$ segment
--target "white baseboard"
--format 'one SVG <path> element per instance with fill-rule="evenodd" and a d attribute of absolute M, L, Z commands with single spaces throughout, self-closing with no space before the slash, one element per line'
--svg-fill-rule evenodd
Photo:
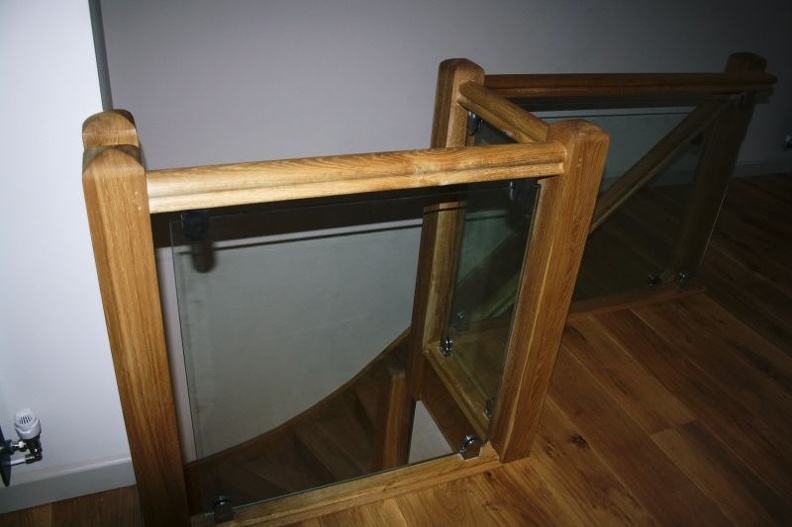
<path fill-rule="evenodd" d="M 24 474 L 13 473 L 16 469 L 12 469 L 11 485 L 7 487 L 0 486 L 0 513 L 4 513 L 62 500 L 112 489 L 130 486 L 136 484 L 130 456 L 124 456 L 99 461 L 89 466 L 55 469 L 45 474 L 37 474 L 36 479 L 26 478 Z"/>

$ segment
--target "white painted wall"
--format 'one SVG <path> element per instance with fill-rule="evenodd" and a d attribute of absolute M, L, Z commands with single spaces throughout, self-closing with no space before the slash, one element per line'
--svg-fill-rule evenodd
<path fill-rule="evenodd" d="M 7 437 L 16 437 L 13 427 L 14 411 L 29 405 L 42 420 L 43 462 L 13 468 L 11 488 L 0 487 L 0 512 L 49 501 L 134 483 L 99 294 L 80 182 L 81 164 L 81 122 L 101 107 L 87 1 L 2 0 L 0 6 L 0 157 L 3 161 L 0 208 L 0 424 Z"/>

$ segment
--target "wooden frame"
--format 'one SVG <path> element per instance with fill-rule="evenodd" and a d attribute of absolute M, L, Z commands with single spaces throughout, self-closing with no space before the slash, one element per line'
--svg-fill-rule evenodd
<path fill-rule="evenodd" d="M 608 136 L 599 130 L 580 123 L 557 135 L 558 139 L 539 144 L 448 148 L 420 151 L 344 156 L 148 172 L 140 164 L 139 145 L 131 116 L 123 112 L 105 112 L 86 121 L 83 133 L 85 147 L 83 179 L 89 218 L 115 368 L 145 517 L 149 525 L 176 525 L 188 523 L 184 483 L 157 286 L 151 232 L 150 213 L 349 194 L 523 178 L 574 179 L 583 174 L 568 168 L 582 164 L 601 173 Z M 594 196 L 561 192 L 556 196 L 565 202 L 562 208 L 570 211 L 574 202 L 583 201 L 593 207 Z M 582 139 L 601 146 L 587 151 L 589 159 L 568 156 L 580 156 L 580 134 L 570 131 L 582 125 L 590 133 Z M 555 218 L 560 208 L 549 204 L 547 213 Z M 548 243 L 547 250 L 572 243 Z M 568 290 L 574 281 L 574 273 L 566 276 Z M 567 252 L 555 251 L 562 258 Z M 567 234 L 555 229 L 563 238 Z"/>
<path fill-rule="evenodd" d="M 146 171 L 140 160 L 140 146 L 132 117 L 124 111 L 107 112 L 88 118 L 83 129 L 84 147 L 83 184 L 113 358 L 142 507 L 147 525 L 186 525 L 190 522 L 164 335 L 151 236 L 151 214 L 192 209 L 525 178 L 541 178 L 541 199 L 519 291 L 515 317 L 520 327 L 510 335 L 502 387 L 490 428 L 491 443 L 503 462 L 528 454 L 550 378 L 606 155 L 608 137 L 602 130 L 579 120 L 547 126 L 503 97 L 644 93 L 678 93 L 682 91 L 732 93 L 768 86 L 772 77 L 743 71 L 726 74 L 639 76 L 486 76 L 479 66 L 460 58 L 441 64 L 431 150 L 342 156 L 155 171 Z M 437 338 L 446 320 L 461 218 L 457 206 L 443 206 L 424 224 L 407 384 L 416 398 L 426 395 L 426 364 L 422 352 L 428 342 Z M 467 147 L 467 111 L 477 112 L 517 140 L 518 144 L 486 147 Z M 321 494 L 339 502 L 338 491 Z M 354 484 L 354 492 L 361 493 L 366 481 Z M 444 467 L 438 477 L 449 478 Z M 398 480 L 398 472 L 385 479 Z"/>
<path fill-rule="evenodd" d="M 585 243 L 607 151 L 608 138 L 600 129 L 582 121 L 570 121 L 549 125 L 483 86 L 483 72 L 474 64 L 461 58 L 441 63 L 432 144 L 459 145 L 467 140 L 467 112 L 474 112 L 526 146 L 556 141 L 566 146 L 564 177 L 542 179 L 540 196 L 513 317 L 500 393 L 489 428 L 490 440 L 504 462 L 528 455 L 537 428 Z M 454 450 L 460 450 L 469 435 L 486 438 L 485 426 L 466 405 L 464 390 L 451 372 L 445 371 L 431 346 L 440 339 L 448 320 L 461 218 L 458 206 L 449 211 L 437 211 L 423 231 L 411 348 L 410 386 L 416 399 L 422 399 Z"/>

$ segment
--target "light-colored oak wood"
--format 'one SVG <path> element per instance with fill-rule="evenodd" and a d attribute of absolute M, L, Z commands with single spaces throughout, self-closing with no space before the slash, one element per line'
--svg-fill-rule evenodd
<path fill-rule="evenodd" d="M 561 353 L 553 380 L 554 386 L 551 398 L 566 415 L 575 415 L 579 435 L 588 444 L 594 445 L 607 464 L 622 476 L 622 481 L 642 504 L 651 510 L 660 525 L 685 525 L 694 510 L 699 525 L 723 525 L 725 519 L 720 511 L 684 474 L 679 468 L 665 459 L 661 449 L 650 441 L 646 441 L 646 432 L 610 397 L 600 389 L 596 377 L 587 371 L 572 353 Z M 642 470 L 630 470 L 638 464 Z"/>
<path fill-rule="evenodd" d="M 439 340 L 448 318 L 457 264 L 456 256 L 461 239 L 464 214 L 460 203 L 448 202 L 425 209 L 418 255 L 418 272 L 416 277 L 411 328 L 412 328 L 407 366 L 407 381 L 413 398 L 419 400 L 424 397 L 424 371 L 427 365 L 423 352 L 429 342 Z M 467 110 L 458 103 L 459 87 L 462 83 L 471 81 L 480 83 L 484 81 L 484 70 L 478 65 L 466 59 L 450 59 L 441 62 L 438 70 L 432 126 L 431 147 L 436 148 L 457 148 L 465 146 L 469 141 L 467 130 Z M 446 403 L 437 402 L 441 405 L 434 413 L 445 414 Z"/>
<path fill-rule="evenodd" d="M 493 421 L 493 444 L 506 461 L 527 455 L 539 426 L 539 418 L 557 354 L 558 344 L 593 206 L 587 198 L 601 173 L 608 138 L 597 129 L 582 123 L 561 123 L 550 127 L 546 144 L 436 151 L 403 152 L 224 166 L 151 172 L 146 180 L 133 134 L 125 124 L 117 131 L 87 133 L 84 176 L 91 225 L 113 347 L 127 347 L 114 355 L 136 469 L 140 466 L 141 503 L 152 524 L 183 524 L 184 495 L 175 430 L 172 405 L 151 248 L 149 213 L 219 206 L 535 176 L 554 176 L 543 180 L 535 231 L 548 233 L 534 238 L 527 256 L 527 268 L 516 307 L 517 328 L 510 337 L 503 388 Z M 428 270 L 419 281 L 417 331 L 413 335 L 419 354 L 445 323 L 456 262 L 461 212 L 457 204 L 444 204 L 426 223 L 420 265 Z M 296 521 L 311 521 L 317 510 L 336 511 L 347 503 L 369 503 L 386 490 L 398 494 L 415 484 L 409 469 L 345 487 L 330 489 L 270 505 L 247 508 L 241 516 L 242 524 L 255 524 L 260 513 Z M 464 82 L 484 83 L 483 70 L 468 61 L 456 60 L 441 66 L 438 95 L 432 143 L 433 148 L 461 147 L 469 142 L 465 130 L 467 111 L 460 103 L 459 88 Z M 631 492 L 662 518 L 677 518 L 661 513 L 674 500 L 650 498 L 657 485 L 630 479 Z M 763 87 L 773 80 L 770 75 L 729 74 L 714 81 L 717 93 L 729 93 L 737 77 Z M 635 93 L 689 92 L 702 86 L 682 86 L 680 81 L 666 82 L 659 92 L 640 79 L 629 82 Z M 635 316 L 604 327 L 612 334 L 632 335 L 634 324 L 647 325 Z M 623 442 L 608 440 L 601 447 L 608 465 L 629 468 L 615 456 Z M 455 479 L 462 464 L 447 463 L 426 469 L 436 476 Z M 749 430 L 742 429 L 726 438 L 741 447 L 756 439 Z M 759 447 L 760 470 L 767 472 L 772 450 Z M 123 122 L 123 113 L 94 118 L 94 124 Z M 709 401 L 711 395 L 690 388 L 693 377 L 684 377 L 681 386 Z M 155 448 L 150 430 L 161 425 L 170 431 L 163 444 L 159 428 Z M 625 94 L 622 87 L 604 81 L 602 93 Z M 481 467 L 492 461 L 493 450 L 485 447 L 485 457 L 469 467 Z M 589 400 L 589 408 L 603 409 L 607 395 Z M 702 500 L 702 518 L 720 519 Z M 764 474 L 777 489 L 786 490 L 782 479 Z M 697 407 L 707 418 L 717 414 L 705 405 Z M 624 428 L 630 437 L 637 437 L 636 425 Z M 664 469 L 670 482 L 679 476 L 672 470 Z M 639 460 L 650 459 L 644 450 L 637 450 Z M 597 420 L 588 417 L 581 422 L 594 427 Z M 300 173 L 311 176 L 300 185 Z M 746 411 L 738 402 L 729 408 Z M 531 156 L 533 161 L 509 157 Z M 296 516 L 282 511 L 296 509 Z M 660 352 L 672 351 L 659 345 Z"/>
<path fill-rule="evenodd" d="M 588 232 L 609 143 L 608 136 L 599 128 L 581 121 L 568 121 L 551 125 L 548 140 L 563 143 L 568 151 L 564 176 L 543 180 L 517 299 L 513 315 L 512 331 L 507 346 L 503 378 L 490 429 L 490 440 L 505 462 L 528 455 L 536 432 L 560 343 L 564 325 Z"/>
<path fill-rule="evenodd" d="M 141 164 L 133 123 L 122 114 L 112 113 L 102 118 L 95 118 L 86 123 L 83 133 L 86 150 L 83 171 L 83 186 L 112 355 L 141 503 L 147 526 L 172 526 L 186 524 L 188 517 L 186 494 L 162 320 L 144 168 Z M 121 146 L 103 141 L 122 141 Z"/>
<path fill-rule="evenodd" d="M 438 343 L 431 343 L 424 353 L 433 370 L 437 373 L 437 379 L 445 388 L 451 399 L 451 406 L 459 410 L 464 417 L 465 426 L 469 431 L 448 439 L 450 444 L 458 450 L 461 446 L 461 440 L 469 433 L 473 433 L 482 441 L 487 435 L 488 421 L 484 413 L 485 403 L 485 398 L 481 396 L 471 377 L 460 367 L 460 363 L 454 355 L 446 357 L 440 352 Z"/>
<path fill-rule="evenodd" d="M 301 199 L 405 189 L 411 189 L 559 174 L 564 153 L 560 145 L 549 143 L 521 149 L 518 145 L 498 145 L 469 148 L 456 148 L 346 155 L 149 171 L 147 177 L 151 213 L 156 213 Z"/>
<path fill-rule="evenodd" d="M 421 234 L 411 328 L 407 375 L 412 396 L 417 400 L 422 399 L 425 363 L 423 352 L 429 342 L 439 340 L 448 318 L 454 281 L 456 277 L 457 256 L 464 214 L 458 203 L 443 203 L 425 211 Z M 467 132 L 467 111 L 457 102 L 460 85 L 465 82 L 484 82 L 484 72 L 481 67 L 465 59 L 449 59 L 440 64 L 438 73 L 431 139 L 431 147 L 436 148 L 462 148 L 470 141 Z"/>
<path fill-rule="evenodd" d="M 133 116 L 125 110 L 114 110 L 96 114 L 87 119 L 83 125 L 83 144 L 85 149 L 103 146 L 118 145 L 129 145 L 140 148 L 140 145 Z"/>
<path fill-rule="evenodd" d="M 609 394 L 630 416 L 642 429 L 650 433 L 654 433 L 685 424 L 695 419 L 695 415 L 691 412 L 670 392 L 660 383 L 650 377 L 630 356 L 630 350 L 624 348 L 619 340 L 602 331 L 593 317 L 589 315 L 571 320 L 565 331 L 563 342 L 577 360 L 598 378 L 603 390 Z M 655 298 L 656 302 L 643 304 L 647 306 L 656 306 L 659 299 Z M 628 307 L 633 309 L 639 305 L 634 305 Z M 626 305 L 619 310 L 626 310 Z"/>
<path fill-rule="evenodd" d="M 499 465 L 497 455 L 491 448 L 485 447 L 477 458 L 464 460 L 459 456 L 450 456 L 403 468 L 399 470 L 374 475 L 364 479 L 351 481 L 301 494 L 286 497 L 278 500 L 251 505 L 237 510 L 234 522 L 227 523 L 228 527 L 238 527 L 260 525 L 289 525 L 322 515 L 364 505 L 451 481 L 492 469 Z M 195 527 L 208 527 L 213 525 L 212 519 L 202 516 L 193 516 L 191 524 Z"/>
<path fill-rule="evenodd" d="M 494 465 L 464 476 L 457 484 L 419 485 L 403 494 L 378 499 L 368 495 L 359 512 L 354 505 L 325 512 L 318 506 L 289 519 L 282 507 L 274 523 L 312 526 L 351 524 L 355 518 L 363 518 L 368 526 L 399 524 L 397 510 L 409 525 L 425 526 L 443 521 L 445 511 L 465 511 L 473 504 L 478 524 L 498 526 L 531 525 L 659 525 L 676 513 L 684 525 L 702 525 L 695 510 L 667 512 L 658 507 L 669 498 L 640 500 L 629 482 L 647 478 L 648 471 L 627 451 L 613 452 L 603 446 L 620 440 L 621 424 L 613 429 L 589 413 L 565 413 L 555 401 L 554 393 L 568 389 L 569 383 L 556 383 L 554 379 L 531 457 L 504 465 Z M 586 342 L 592 357 L 622 358 L 618 374 L 610 368 L 588 368 L 573 346 L 565 346 L 560 353 L 572 353 L 594 382 L 590 381 L 569 398 L 588 398 L 587 385 L 613 406 L 631 405 L 629 397 L 614 398 L 612 390 L 624 379 L 628 386 L 662 386 L 696 416 L 694 421 L 649 434 L 650 420 L 636 417 L 631 409 L 619 414 L 647 433 L 638 442 L 654 442 L 662 451 L 661 460 L 676 465 L 688 480 L 721 509 L 731 525 L 788 525 L 792 522 L 792 495 L 780 493 L 766 482 L 783 473 L 756 454 L 756 445 L 781 437 L 792 438 L 792 414 L 770 425 L 776 429 L 771 435 L 755 434 L 751 438 L 735 440 L 742 425 L 734 419 L 734 401 L 748 403 L 742 378 L 721 381 L 720 400 L 705 388 L 718 379 L 722 350 L 703 337 L 690 341 L 707 348 L 697 353 L 697 363 L 686 362 L 688 337 L 675 331 L 669 333 L 669 362 L 648 360 L 658 351 L 646 346 L 646 334 L 660 336 L 640 323 L 622 337 L 603 329 L 602 319 L 620 309 L 595 307 L 591 313 L 578 312 L 574 319 L 587 321 L 585 325 L 576 325 L 576 343 Z M 792 175 L 738 179 L 731 187 L 712 243 L 719 253 L 708 252 L 702 279 L 707 279 L 715 262 L 729 257 L 734 270 L 743 270 L 731 281 L 706 282 L 711 290 L 678 297 L 654 297 L 660 307 L 671 301 L 682 317 L 702 325 L 699 333 L 727 346 L 728 355 L 738 354 L 747 361 L 738 371 L 726 370 L 730 376 L 744 372 L 747 380 L 762 375 L 765 383 L 792 393 L 792 350 L 785 350 L 791 338 L 777 333 L 783 329 L 757 324 L 767 306 L 750 309 L 754 295 L 744 295 L 759 281 L 783 286 L 784 276 L 776 276 L 778 267 L 791 256 L 788 211 L 792 204 Z M 126 488 L 0 515 L 0 525 L 11 527 L 37 527 L 143 525 L 135 488 Z M 651 302 L 633 301 L 621 308 L 645 313 Z M 667 405 L 652 405 L 658 419 L 673 424 L 677 409 L 666 415 L 656 413 Z M 675 364 L 702 375 L 678 375 L 662 364 Z M 677 488 L 661 488 L 658 492 L 679 497 Z M 670 505 L 680 509 L 688 500 L 680 499 Z M 609 440 L 596 439 L 603 434 L 615 436 Z M 600 429 L 588 433 L 583 424 Z M 622 460 L 611 464 L 609 454 Z"/>
<path fill-rule="evenodd" d="M 459 104 L 494 126 L 519 143 L 542 142 L 546 140 L 549 125 L 545 122 L 526 111 L 516 104 L 504 98 L 485 88 L 479 83 L 468 81 L 459 86 L 460 95 L 458 100 Z"/>

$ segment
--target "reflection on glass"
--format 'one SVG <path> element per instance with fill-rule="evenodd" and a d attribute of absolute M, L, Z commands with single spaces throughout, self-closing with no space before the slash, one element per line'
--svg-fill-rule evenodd
<path fill-rule="evenodd" d="M 492 212 L 490 205 L 510 201 L 508 184 L 500 183 L 442 192 L 401 192 L 394 199 L 346 200 L 306 207 L 278 205 L 183 215 L 170 223 L 171 239 L 194 440 L 198 457 L 186 470 L 194 510 L 211 511 L 214 500 L 221 495 L 229 497 L 235 506 L 283 495 L 365 475 L 395 466 L 378 449 L 377 441 L 384 389 L 403 376 L 408 330 L 411 320 L 423 208 L 440 202 L 469 203 L 471 224 L 460 265 L 469 276 L 512 235 L 514 217 Z"/>
<path fill-rule="evenodd" d="M 641 187 L 589 236 L 574 295 L 577 300 L 645 289 L 676 278 L 668 270 L 684 216 L 686 198 L 691 187 L 702 148 L 698 141 L 684 145 L 667 165 L 655 175 L 649 183 Z M 676 127 L 690 112 L 692 108 L 653 108 L 628 110 L 589 112 L 583 117 L 604 129 L 611 135 L 611 145 L 601 188 L 601 196 L 657 143 Z"/>
<path fill-rule="evenodd" d="M 450 341 L 451 348 L 443 362 L 450 377 L 456 377 L 454 384 L 461 387 L 467 414 L 482 438 L 486 438 L 488 424 L 501 378 L 509 329 L 528 241 L 539 189 L 534 179 L 510 183 L 501 193 L 475 197 L 466 201 L 457 276 L 446 336 Z"/>
<path fill-rule="evenodd" d="M 644 289 L 678 279 L 678 269 L 670 269 L 673 255 L 685 215 L 687 203 L 702 149 L 702 136 L 679 149 L 674 158 L 645 185 L 638 190 L 589 236 L 575 291 L 574 299 L 579 300 Z M 554 102 L 531 101 L 522 103 L 524 107 L 548 122 L 579 118 L 600 126 L 610 135 L 611 141 L 600 191 L 600 198 L 662 139 L 689 115 L 695 106 L 672 107 L 654 106 L 648 107 L 592 109 L 592 103 L 580 103 L 578 109 L 556 109 L 573 106 L 574 101 Z M 494 144 L 512 141 L 504 135 L 483 122 L 476 139 L 479 144 Z M 695 273 L 696 269 L 687 269 L 686 273 Z"/>

